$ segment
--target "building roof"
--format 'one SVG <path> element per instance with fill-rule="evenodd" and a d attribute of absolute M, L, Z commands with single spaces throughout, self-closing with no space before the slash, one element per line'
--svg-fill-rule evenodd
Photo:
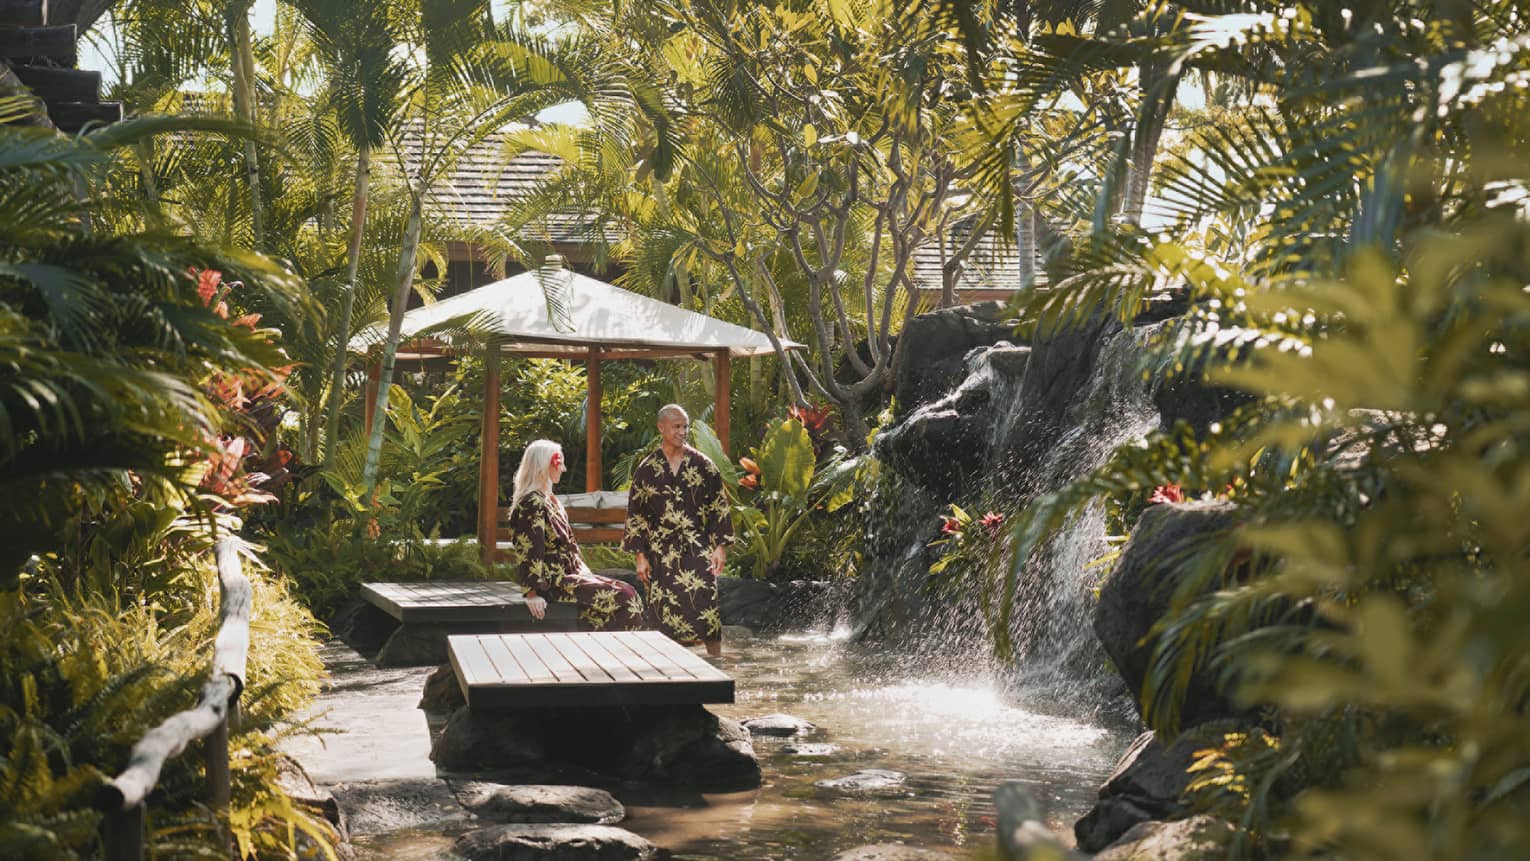
<path fill-rule="evenodd" d="M 620 351 L 712 352 L 727 349 L 732 356 L 766 355 L 774 351 L 765 334 L 635 293 L 565 269 L 525 272 L 410 311 L 404 315 L 402 334 L 404 341 L 431 339 L 438 345 L 450 343 L 450 330 L 469 327 L 507 341 L 502 352 L 585 354 L 592 346 Z M 384 328 L 375 325 L 351 340 L 351 349 L 361 353 L 382 341 Z M 552 279 L 552 290 L 561 297 L 568 313 L 555 322 L 542 286 L 542 279 Z M 788 349 L 801 348 L 799 343 L 782 341 Z M 420 347 L 412 356 L 423 357 L 430 354 Z"/>
<path fill-rule="evenodd" d="M 958 274 L 956 286 L 957 291 L 1000 291 L 1013 292 L 1021 289 L 1020 260 L 1015 243 L 1004 244 L 995 233 L 991 232 L 980 239 Z M 942 270 L 944 258 L 939 237 L 930 237 L 914 251 L 914 281 L 918 289 L 939 292 L 943 289 Z M 954 253 L 970 234 L 971 224 L 970 218 L 951 226 L 946 239 L 946 254 Z M 1043 277 L 1039 265 L 1036 276 Z"/>

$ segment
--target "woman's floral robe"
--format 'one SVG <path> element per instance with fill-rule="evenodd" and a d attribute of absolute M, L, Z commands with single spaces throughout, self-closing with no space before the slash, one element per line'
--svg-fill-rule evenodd
<path fill-rule="evenodd" d="M 577 603 L 580 620 L 592 630 L 635 630 L 645 627 L 642 601 L 630 584 L 591 573 L 583 562 L 572 530 L 564 514 L 553 506 L 541 493 L 533 491 L 516 503 L 510 514 L 511 548 L 517 581 L 531 593 L 552 601 Z"/>
<path fill-rule="evenodd" d="M 718 605 L 718 586 L 710 571 L 709 555 L 715 547 L 733 541 L 733 531 L 720 473 L 707 456 L 687 446 L 677 471 L 671 472 L 661 447 L 643 459 L 635 470 L 630 490 L 623 549 L 644 553 L 651 566 L 651 576 L 645 590 L 650 624 L 681 643 L 721 639 L 721 621 Z"/>

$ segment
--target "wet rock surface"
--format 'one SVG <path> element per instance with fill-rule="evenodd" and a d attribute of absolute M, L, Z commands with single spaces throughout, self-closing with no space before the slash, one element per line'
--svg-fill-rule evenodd
<path fill-rule="evenodd" d="M 1096 852 L 1117 841 L 1129 830 L 1142 822 L 1169 819 L 1182 814 L 1186 809 L 1181 797 L 1190 780 L 1187 770 L 1194 759 L 1196 751 L 1205 747 L 1205 743 L 1192 734 L 1185 734 L 1166 747 L 1157 741 L 1154 733 L 1150 731 L 1139 736 L 1121 757 L 1112 773 L 1102 785 L 1098 804 L 1074 826 L 1078 846 L 1085 851 Z"/>
<path fill-rule="evenodd" d="M 474 784 L 460 789 L 458 797 L 464 807 L 479 818 L 500 823 L 575 823 L 608 825 L 620 822 L 625 816 L 625 807 L 606 790 L 580 786 L 560 785 L 516 785 Z"/>
<path fill-rule="evenodd" d="M 1092 631 L 1138 703 L 1157 639 L 1149 636 L 1155 624 L 1169 612 L 1172 597 L 1181 584 L 1186 565 L 1194 560 L 1196 550 L 1210 545 L 1212 537 L 1233 527 L 1235 507 L 1222 501 L 1151 505 L 1142 513 L 1109 578 L 1104 583 L 1092 615 Z M 1189 726 L 1238 713 L 1211 674 L 1203 671 L 1190 680 L 1181 713 L 1182 725 Z M 1221 580 L 1215 577 L 1206 588 L 1221 588 Z"/>
<path fill-rule="evenodd" d="M 646 861 L 668 857 L 666 853 L 644 838 L 620 828 L 602 825 L 509 824 L 476 830 L 463 835 L 453 846 L 454 854 L 472 861 L 597 861 Z"/>
<path fill-rule="evenodd" d="M 907 780 L 906 775 L 901 772 L 882 769 L 866 769 L 843 777 L 816 781 L 815 786 L 840 793 L 857 795 L 900 794 L 904 791 Z"/>
<path fill-rule="evenodd" d="M 417 707 L 423 711 L 435 713 L 449 713 L 467 704 L 453 667 L 448 663 L 440 665 L 427 677 L 422 695 Z"/>
<path fill-rule="evenodd" d="M 830 861 L 955 861 L 956 856 L 942 852 L 899 844 L 890 843 L 871 845 L 860 847 L 836 854 Z"/>
<path fill-rule="evenodd" d="M 464 827 L 472 820 L 470 814 L 458 801 L 446 783 L 439 780 L 404 779 L 400 780 L 358 781 L 335 785 L 331 789 L 340 808 L 345 811 L 350 835 L 362 836 L 414 829 L 431 829 L 446 830 Z"/>
<path fill-rule="evenodd" d="M 902 331 L 898 363 L 894 369 L 894 396 L 900 412 L 906 413 L 941 398 L 961 381 L 964 369 L 962 360 L 971 350 L 1014 338 L 1014 322 L 1006 319 L 1003 306 L 996 301 L 939 310 L 914 317 Z"/>
<path fill-rule="evenodd" d="M 707 791 L 726 791 L 759 786 L 760 770 L 748 733 L 738 722 L 717 716 L 699 705 L 661 706 L 549 708 L 516 712 L 461 708 L 452 714 L 433 746 L 431 757 L 443 769 L 462 771 L 564 764 L 577 766 L 614 777 L 669 783 Z"/>
<path fill-rule="evenodd" d="M 1094 856 L 1097 861 L 1219 861 L 1225 857 L 1233 834 L 1232 828 L 1225 821 L 1206 815 L 1200 815 L 1186 819 L 1170 822 L 1152 821 L 1136 825 L 1117 842 Z"/>
<path fill-rule="evenodd" d="M 768 634 L 807 630 L 825 627 L 832 622 L 837 609 L 832 583 L 821 581 L 796 580 L 784 582 L 762 581 L 729 576 L 719 578 L 719 601 L 721 616 L 727 625 L 744 627 L 755 633 Z"/>
<path fill-rule="evenodd" d="M 749 733 L 756 736 L 789 737 L 810 734 L 817 729 L 816 725 L 803 719 L 788 714 L 776 713 L 744 720 L 742 724 Z"/>
<path fill-rule="evenodd" d="M 816 758 L 833 756 L 841 751 L 841 746 L 831 743 L 811 743 L 791 742 L 783 745 L 780 749 L 781 753 L 792 756 L 807 758 Z"/>

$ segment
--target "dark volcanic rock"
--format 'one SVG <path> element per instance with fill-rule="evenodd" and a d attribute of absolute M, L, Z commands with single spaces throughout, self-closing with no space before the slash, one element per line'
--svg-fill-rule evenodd
<path fill-rule="evenodd" d="M 814 786 L 847 794 L 859 795 L 903 794 L 907 776 L 900 772 L 880 769 L 867 769 L 844 777 L 817 781 Z"/>
<path fill-rule="evenodd" d="M 832 857 L 829 861 L 955 861 L 956 856 L 938 851 L 891 843 L 864 846 L 842 852 Z"/>
<path fill-rule="evenodd" d="M 441 768 L 475 771 L 540 765 L 572 765 L 610 776 L 667 783 L 704 791 L 726 791 L 759 786 L 760 770 L 748 732 L 737 722 L 716 716 L 699 705 L 674 706 L 578 707 L 509 711 L 461 708 L 453 714 L 435 741 L 431 757 Z"/>
<path fill-rule="evenodd" d="M 742 722 L 743 727 L 753 735 L 786 737 L 809 734 L 817 729 L 816 725 L 803 719 L 787 714 L 776 713 L 747 719 Z"/>
<path fill-rule="evenodd" d="M 601 825 L 512 824 L 496 826 L 467 833 L 457 840 L 452 851 L 457 855 L 473 861 L 645 861 L 668 857 L 666 853 L 647 840 L 624 829 Z"/>
<path fill-rule="evenodd" d="M 940 310 L 915 317 L 903 330 L 900 337 L 898 364 L 893 369 L 893 387 L 899 413 L 905 415 L 920 406 L 940 399 L 960 382 L 965 372 L 963 359 L 973 348 L 990 346 L 1000 341 L 1014 339 L 1014 322 L 1004 319 L 1003 306 L 995 301 Z"/>
<path fill-rule="evenodd" d="M 624 806 L 605 790 L 578 786 L 556 785 L 499 785 L 483 784 L 466 793 L 463 803 L 466 808 L 481 818 L 500 823 L 583 823 L 608 825 L 621 821 L 626 816 Z"/>
<path fill-rule="evenodd" d="M 798 757 L 809 758 L 828 757 L 837 753 L 842 749 L 839 745 L 828 743 L 808 743 L 794 742 L 783 745 L 780 749 L 781 753 Z"/>
<path fill-rule="evenodd" d="M 355 781 L 337 784 L 330 788 L 352 836 L 363 836 L 412 829 L 444 830 L 465 824 L 471 819 L 445 782 L 435 779 L 393 779 L 395 780 Z"/>
<path fill-rule="evenodd" d="M 330 623 L 332 633 L 363 655 L 373 655 L 380 649 L 399 626 L 399 622 L 377 607 L 359 597 L 354 597 L 338 610 Z"/>
<path fill-rule="evenodd" d="M 783 583 L 725 576 L 718 579 L 721 617 L 727 625 L 739 625 L 757 633 L 779 633 L 804 630 L 825 626 L 832 621 L 835 610 L 831 582 L 796 580 Z"/>
<path fill-rule="evenodd" d="M 1117 842 L 1095 856 L 1096 861 L 1218 861 L 1226 857 L 1233 835 L 1233 828 L 1224 821 L 1207 815 L 1200 815 L 1186 819 L 1172 822 L 1151 821 L 1136 825 Z"/>
<path fill-rule="evenodd" d="M 1187 770 L 1193 761 L 1195 752 L 1205 746 L 1201 740 L 1189 734 L 1183 735 L 1167 748 L 1159 743 L 1151 731 L 1139 736 L 1121 757 L 1110 775 L 1098 791 L 1100 799 L 1092 810 L 1075 824 L 1075 834 L 1079 848 L 1093 853 L 1113 843 L 1138 823 L 1181 816 L 1186 808 L 1180 799 L 1190 780 Z"/>
<path fill-rule="evenodd" d="M 1192 558 L 1196 549 L 1233 526 L 1234 507 L 1229 503 L 1191 503 L 1150 505 L 1140 517 L 1114 569 L 1101 588 L 1091 626 L 1108 656 L 1138 703 L 1156 640 L 1148 636 L 1153 627 L 1168 611 L 1188 559 Z M 1191 679 L 1181 712 L 1181 724 L 1186 727 L 1238 713 L 1210 673 L 1202 673 Z M 1220 580 L 1208 584 L 1208 588 L 1220 588 Z"/>
<path fill-rule="evenodd" d="M 433 744 L 430 757 L 438 766 L 445 769 L 466 771 L 531 765 L 544 761 L 545 755 L 541 733 L 535 731 L 535 723 L 528 713 L 489 712 L 461 707 L 452 714 Z"/>
<path fill-rule="evenodd" d="M 427 712 L 449 713 L 465 705 L 466 701 L 452 666 L 448 663 L 437 667 L 427 678 L 418 708 Z"/>

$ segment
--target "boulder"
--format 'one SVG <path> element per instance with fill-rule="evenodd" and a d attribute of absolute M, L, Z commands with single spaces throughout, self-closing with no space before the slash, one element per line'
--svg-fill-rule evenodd
<path fill-rule="evenodd" d="M 444 831 L 461 827 L 470 821 L 470 814 L 462 806 L 444 781 L 432 778 L 352 781 L 332 785 L 331 790 L 347 823 L 350 837 L 363 837 L 407 830 Z"/>
<path fill-rule="evenodd" d="M 897 363 L 893 369 L 893 391 L 900 414 L 907 414 L 922 405 L 940 399 L 961 381 L 964 370 L 962 358 L 974 348 L 992 345 L 1000 341 L 1014 338 L 1015 321 L 1005 319 L 1004 305 L 995 301 L 938 310 L 915 317 L 904 327 L 899 338 Z"/>
<path fill-rule="evenodd" d="M 421 699 L 416 708 L 432 713 L 449 713 L 466 705 L 466 701 L 453 668 L 448 662 L 438 667 L 427 677 Z"/>
<path fill-rule="evenodd" d="M 661 782 L 703 791 L 726 791 L 759 786 L 760 770 L 748 732 L 736 721 L 720 718 L 698 705 L 671 706 L 577 707 L 506 711 L 461 708 L 453 714 L 433 744 L 432 758 L 442 769 L 473 770 L 571 765 L 620 778 Z"/>
<path fill-rule="evenodd" d="M 374 655 L 401 624 L 379 608 L 359 597 L 354 597 L 339 609 L 330 623 L 330 629 L 334 635 L 363 655 Z"/>
<path fill-rule="evenodd" d="M 805 758 L 816 758 L 832 756 L 841 750 L 841 746 L 831 743 L 787 743 L 780 748 L 781 754 Z"/>
<path fill-rule="evenodd" d="M 624 806 L 607 791 L 590 787 L 559 785 L 506 785 L 480 784 L 465 792 L 461 798 L 463 806 L 480 818 L 501 823 L 582 823 L 607 825 L 622 821 L 626 814 Z"/>
<path fill-rule="evenodd" d="M 755 633 L 779 633 L 823 627 L 832 621 L 836 606 L 831 593 L 832 584 L 825 581 L 795 580 L 783 583 L 725 576 L 718 579 L 720 613 L 726 624 L 741 626 Z"/>
<path fill-rule="evenodd" d="M 906 775 L 900 772 L 880 769 L 867 769 L 844 777 L 817 781 L 814 786 L 846 794 L 859 795 L 903 795 L 906 782 Z"/>
<path fill-rule="evenodd" d="M 887 843 L 858 847 L 832 856 L 831 861 L 955 861 L 957 856 L 943 852 L 893 843 Z"/>
<path fill-rule="evenodd" d="M 647 861 L 668 857 L 668 854 L 644 838 L 623 829 L 605 825 L 531 824 L 508 824 L 468 832 L 457 840 L 452 850 L 455 855 L 473 861 Z"/>
<path fill-rule="evenodd" d="M 1074 825 L 1078 847 L 1086 851 L 1098 851 L 1113 843 L 1130 829 L 1142 822 L 1172 818 L 1186 811 L 1181 797 L 1190 780 L 1188 772 L 1196 751 L 1205 744 L 1192 735 L 1183 735 L 1167 748 L 1158 742 L 1153 731 L 1139 736 L 1121 757 L 1110 775 L 1099 789 L 1099 800 L 1093 809 Z"/>
<path fill-rule="evenodd" d="M 453 712 L 433 742 L 430 758 L 441 768 L 467 771 L 494 768 L 506 768 L 533 765 L 545 761 L 545 752 L 541 733 L 536 730 L 534 721 L 511 713 L 474 710 L 464 706 Z"/>
<path fill-rule="evenodd" d="M 764 736 L 787 737 L 810 734 L 818 728 L 815 724 L 788 714 L 775 713 L 743 720 L 742 725 L 752 735 Z"/>
<path fill-rule="evenodd" d="M 1110 576 L 1101 587 L 1091 623 L 1098 640 L 1132 693 L 1134 702 L 1140 704 L 1144 682 L 1157 641 L 1149 635 L 1154 625 L 1168 613 L 1173 595 L 1180 586 L 1186 563 L 1197 549 L 1234 525 L 1235 506 L 1222 501 L 1150 505 L 1141 515 Z M 1199 671 L 1190 680 L 1180 715 L 1182 727 L 1239 714 L 1211 672 Z M 1219 577 L 1204 585 L 1207 590 L 1223 586 Z"/>
<path fill-rule="evenodd" d="M 1096 861 L 1219 861 L 1227 856 L 1227 851 L 1234 834 L 1232 827 L 1224 821 L 1208 815 L 1200 815 L 1172 822 L 1151 821 L 1136 825 L 1116 843 L 1095 855 Z"/>

